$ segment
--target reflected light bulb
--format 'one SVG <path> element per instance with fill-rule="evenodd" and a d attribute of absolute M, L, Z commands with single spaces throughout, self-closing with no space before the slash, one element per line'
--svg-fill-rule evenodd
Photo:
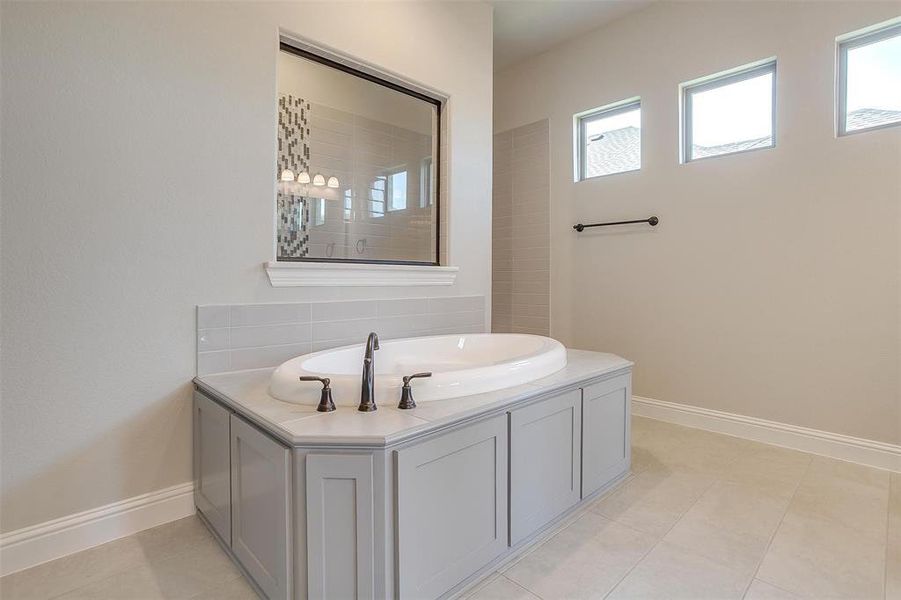
<path fill-rule="evenodd" d="M 319 173 L 315 174 L 312 180 L 313 185 L 318 186 L 322 186 L 326 185 L 326 181 L 323 175 Z"/>
<path fill-rule="evenodd" d="M 338 188 L 340 184 L 339 185 L 339 181 L 336 176 L 332 176 L 328 178 L 327 186 L 330 188 Z"/>
<path fill-rule="evenodd" d="M 309 173 L 306 171 L 302 171 L 297 177 L 297 181 L 300 183 L 305 184 L 309 184 L 311 180 L 310 177 Z"/>
<path fill-rule="evenodd" d="M 295 181 L 295 176 L 293 171 L 289 169 L 286 169 L 281 172 L 280 181 Z"/>

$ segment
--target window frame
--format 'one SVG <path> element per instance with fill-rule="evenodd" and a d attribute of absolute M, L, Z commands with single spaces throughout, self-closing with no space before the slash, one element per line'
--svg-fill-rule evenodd
<path fill-rule="evenodd" d="M 639 164 L 637 168 L 587 177 L 585 175 L 587 163 L 587 155 L 586 134 L 587 124 L 600 119 L 618 115 L 638 109 L 641 114 L 641 99 L 638 95 L 621 101 L 579 113 L 574 116 L 575 159 L 574 182 L 576 183 L 593 179 L 634 172 L 641 170 L 641 151 L 639 147 Z M 639 126 L 639 140 L 641 141 L 642 130 Z"/>
<path fill-rule="evenodd" d="M 777 59 L 773 57 L 721 73 L 712 75 L 680 85 L 681 115 L 680 123 L 682 131 L 680 152 L 682 164 L 708 159 L 734 155 L 775 148 L 777 140 Z M 771 135 L 772 141 L 770 145 L 708 156 L 693 158 L 692 153 L 692 135 L 693 109 L 692 96 L 696 93 L 718 88 L 755 78 L 768 73 L 772 75 L 771 108 Z"/>
<path fill-rule="evenodd" d="M 901 120 L 889 123 L 851 130 L 847 130 L 847 80 L 848 70 L 847 59 L 849 50 L 873 44 L 897 36 L 901 36 L 901 22 L 895 20 L 886 24 L 877 25 L 875 29 L 871 29 L 842 36 L 836 40 L 837 66 L 836 89 L 837 100 L 836 105 L 836 136 L 840 137 L 865 132 L 894 127 L 901 125 Z"/>

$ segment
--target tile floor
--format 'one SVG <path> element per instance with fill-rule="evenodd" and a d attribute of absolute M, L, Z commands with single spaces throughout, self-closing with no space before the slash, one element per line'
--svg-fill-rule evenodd
<path fill-rule="evenodd" d="M 466 600 L 620 598 L 732 599 L 848 598 L 856 600 L 901 599 L 901 475 L 642 418 L 633 419 L 633 474 L 622 485 L 567 522 L 553 535 L 467 593 Z M 164 598 L 250 599 L 257 597 L 197 518 L 190 517 L 0 579 L 0 595 L 4 600 L 37 598 L 138 600 Z"/>

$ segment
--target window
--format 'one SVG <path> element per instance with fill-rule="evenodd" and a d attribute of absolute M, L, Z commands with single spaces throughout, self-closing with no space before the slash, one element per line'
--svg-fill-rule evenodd
<path fill-rule="evenodd" d="M 385 212 L 385 199 L 387 183 L 387 177 L 383 176 L 376 176 L 371 185 L 369 192 L 369 213 L 371 217 L 376 218 L 383 217 Z"/>
<path fill-rule="evenodd" d="M 309 204 L 310 215 L 309 222 L 311 226 L 320 226 L 325 224 L 326 220 L 326 207 L 324 198 L 309 197 L 307 201 Z"/>
<path fill-rule="evenodd" d="M 704 158 L 771 147 L 775 146 L 775 85 L 776 63 L 774 59 L 765 63 L 742 68 L 725 74 L 682 85 L 683 131 L 682 162 Z"/>
<path fill-rule="evenodd" d="M 407 205 L 407 171 L 399 171 L 391 174 L 388 178 L 389 185 L 388 204 L 388 210 L 393 211 L 406 209 Z"/>
<path fill-rule="evenodd" d="M 639 99 L 632 99 L 575 116 L 576 126 L 577 148 L 575 181 L 579 181 L 591 178 L 637 170 L 641 168 L 641 112 Z"/>
<path fill-rule="evenodd" d="M 421 160 L 420 171 L 420 207 L 425 208 L 433 204 L 432 193 L 432 161 L 431 157 L 427 157 Z"/>
<path fill-rule="evenodd" d="M 349 188 L 344 191 L 344 220 L 349 221 L 353 220 L 353 197 L 352 190 Z"/>
<path fill-rule="evenodd" d="M 901 23 L 854 37 L 839 42 L 838 135 L 879 128 L 901 123 Z"/>

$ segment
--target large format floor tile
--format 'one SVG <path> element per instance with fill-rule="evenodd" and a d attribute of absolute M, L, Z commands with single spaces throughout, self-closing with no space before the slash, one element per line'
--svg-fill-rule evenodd
<path fill-rule="evenodd" d="M 754 579 L 746 592 L 743 600 L 800 600 L 800 597 L 796 595 L 760 580 Z"/>
<path fill-rule="evenodd" d="M 678 522 L 665 537 L 664 541 L 689 549 L 708 558 L 722 562 L 739 571 L 753 574 L 763 557 L 772 536 L 779 524 L 788 505 L 789 497 L 769 495 L 754 488 L 718 480 Z"/>
<path fill-rule="evenodd" d="M 593 513 L 587 513 L 531 552 L 504 573 L 507 577 L 544 598 L 565 598 L 573 600 L 603 597 L 655 545 L 656 537 L 637 531 Z"/>
<path fill-rule="evenodd" d="M 479 587 L 472 593 L 466 597 L 466 600 L 539 600 L 538 596 L 535 595 L 501 574 L 497 574 L 484 585 Z"/>
<path fill-rule="evenodd" d="M 751 576 L 731 569 L 722 564 L 677 546 L 661 541 L 623 580 L 608 597 L 614 599 L 630 598 L 648 600 L 652 599 L 697 600 L 709 599 L 714 600 L 740 599 L 745 591 Z"/>
<path fill-rule="evenodd" d="M 795 494 L 758 571 L 758 578 L 794 594 L 823 598 L 882 598 L 884 584 L 889 485 L 889 472 L 819 457 L 815 457 Z"/>
<path fill-rule="evenodd" d="M 634 529 L 662 537 L 714 482 L 714 478 L 708 475 L 666 467 L 652 468 L 639 473 L 624 483 L 617 489 L 593 505 L 590 510 Z"/>

